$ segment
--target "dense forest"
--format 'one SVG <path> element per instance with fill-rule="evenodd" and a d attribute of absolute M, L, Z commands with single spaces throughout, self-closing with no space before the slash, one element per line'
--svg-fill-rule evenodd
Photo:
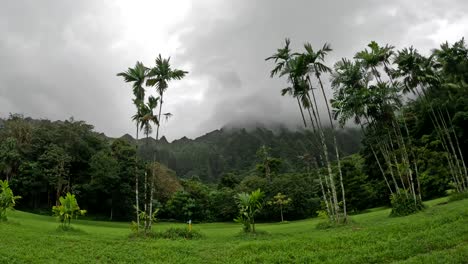
<path fill-rule="evenodd" d="M 257 151 L 262 145 L 273 146 L 270 153 L 280 161 L 274 172 L 282 178 L 290 174 L 307 172 L 300 155 L 313 146 L 310 140 L 310 131 L 293 131 L 283 128 L 274 132 L 266 128 L 244 129 L 223 129 L 214 131 L 193 140 L 184 138 L 168 143 L 164 137 L 157 141 L 152 138 L 136 140 L 128 135 L 115 139 L 94 131 L 92 125 L 71 119 L 64 121 L 37 120 L 17 115 L 11 115 L 8 119 L 0 121 L 0 128 L 2 159 L 2 171 L 18 194 L 23 197 L 17 208 L 32 210 L 44 210 L 46 213 L 60 195 L 69 190 L 79 195 L 81 205 L 93 215 L 109 216 L 112 208 L 113 217 L 128 219 L 134 201 L 132 189 L 135 161 L 136 146 L 138 142 L 139 166 L 142 171 L 146 160 L 151 161 L 153 151 L 157 150 L 157 160 L 169 168 L 162 173 L 156 196 L 159 202 L 167 202 L 173 193 L 182 189 L 182 185 L 197 185 L 194 190 L 202 192 L 204 196 L 214 195 L 217 189 L 224 187 L 232 188 L 239 184 L 243 178 L 253 184 L 257 181 L 264 183 L 261 173 L 256 166 L 260 161 L 257 156 Z M 353 129 L 347 129 L 339 137 L 345 156 L 359 151 L 360 131 Z M 222 217 L 223 220 L 232 220 L 237 209 L 233 205 L 231 215 Z M 174 218 L 183 219 L 183 215 L 173 215 Z M 200 214 L 199 219 L 208 219 Z M 182 204 L 187 201 L 177 201 Z M 219 219 L 212 216 L 212 220 Z"/>
<path fill-rule="evenodd" d="M 94 131 L 92 125 L 71 119 L 64 121 L 35 120 L 14 114 L 0 123 L 0 178 L 8 180 L 15 194 L 22 196 L 16 208 L 49 213 L 51 208 L 67 191 L 76 194 L 82 207 L 93 217 L 128 220 L 134 215 L 133 207 L 140 199 L 145 209 L 155 207 L 158 218 L 182 221 L 231 221 L 238 213 L 235 197 L 237 193 L 264 190 L 267 210 L 260 211 L 258 219 L 272 221 L 284 216 L 288 219 L 299 219 L 324 214 L 334 221 L 346 221 L 346 215 L 380 205 L 391 205 L 394 209 L 402 204 L 413 210 L 422 210 L 422 200 L 446 195 L 448 191 L 463 193 L 468 189 L 468 175 L 464 159 L 468 154 L 468 51 L 464 40 L 451 44 L 445 43 L 425 57 L 412 47 L 399 50 L 372 42 L 352 59 L 343 59 L 330 68 L 324 64 L 325 56 L 332 50 L 328 44 L 317 50 L 306 44 L 304 53 L 292 52 L 287 39 L 284 46 L 268 59 L 276 62 L 270 76 L 284 78 L 289 86 L 280 91 L 282 95 L 295 97 L 304 125 L 304 130 L 298 131 L 277 128 L 274 132 L 266 128 L 217 130 L 193 140 L 183 138 L 170 143 L 163 137 L 159 138 L 159 121 L 165 113 L 161 112 L 162 98 L 169 79 L 182 79 L 186 72 L 170 69 L 168 59 L 157 58 L 155 68 L 149 69 L 140 63 L 120 75 L 133 84 L 136 127 L 146 135 L 138 140 L 126 135 L 118 139 L 112 139 Z M 144 84 L 158 89 L 159 97 L 144 97 Z M 276 203 L 281 194 L 290 199 L 287 206 L 279 208 Z M 326 101 L 327 113 L 322 115 L 316 105 L 319 99 Z M 151 138 L 151 124 L 156 125 L 156 138 Z M 325 89 L 331 89 L 334 98 L 327 98 Z M 356 128 L 340 128 L 353 123 Z"/>
<path fill-rule="evenodd" d="M 271 155 L 281 159 L 280 172 L 299 172 L 304 170 L 303 163 L 299 157 L 311 149 L 315 148 L 313 139 L 314 135 L 309 130 L 293 131 L 284 127 L 271 129 L 262 127 L 254 128 L 225 128 L 213 131 L 193 140 L 185 137 L 168 143 L 164 136 L 158 142 L 152 138 L 138 140 L 139 156 L 143 159 L 151 161 L 153 154 L 156 150 L 156 160 L 162 163 L 176 172 L 179 178 L 197 178 L 206 183 L 217 183 L 224 173 L 234 173 L 242 177 L 252 173 L 257 161 L 256 152 L 263 145 L 271 147 Z M 338 137 L 341 152 L 345 156 L 359 152 L 361 138 L 361 132 L 357 129 L 348 129 L 341 131 Z M 134 145 L 136 141 L 130 136 L 125 134 L 124 138 Z M 327 138 L 327 144 L 331 145 L 331 139 Z"/>

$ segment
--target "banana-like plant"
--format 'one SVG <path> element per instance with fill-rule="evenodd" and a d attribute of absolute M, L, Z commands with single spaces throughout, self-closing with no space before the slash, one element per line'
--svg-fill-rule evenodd
<path fill-rule="evenodd" d="M 59 198 L 60 205 L 53 206 L 52 210 L 54 214 L 61 223 L 62 228 L 69 227 L 71 223 L 72 218 L 76 218 L 81 215 L 81 216 L 86 214 L 86 210 L 81 210 L 76 199 L 75 195 L 68 192 L 65 196 Z"/>
<path fill-rule="evenodd" d="M 6 213 L 8 209 L 12 210 L 16 204 L 16 200 L 20 199 L 22 197 L 18 196 L 15 196 L 9 185 L 7 180 L 4 181 L 0 180 L 0 221 L 6 221 L 7 219 Z"/>
<path fill-rule="evenodd" d="M 239 215 L 234 221 L 238 223 L 242 223 L 244 225 L 243 230 L 246 232 L 251 232 L 256 233 L 255 226 L 255 222 L 254 218 L 257 213 L 260 212 L 263 207 L 264 192 L 258 189 L 249 194 L 244 192 L 240 193 L 235 196 L 236 200 L 239 210 Z"/>

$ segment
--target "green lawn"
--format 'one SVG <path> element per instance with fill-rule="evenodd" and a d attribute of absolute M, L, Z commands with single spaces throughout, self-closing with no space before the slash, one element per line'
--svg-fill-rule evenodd
<path fill-rule="evenodd" d="M 268 234 L 255 237 L 239 236 L 240 226 L 233 223 L 215 223 L 194 225 L 196 229 L 203 233 L 204 237 L 198 240 L 167 240 L 129 239 L 129 224 L 78 220 L 73 224 L 80 232 L 63 233 L 57 231 L 58 224 L 53 217 L 41 216 L 17 211 L 9 213 L 9 222 L 0 223 L 0 263 L 7 263 L 186 263 L 383 263 L 468 263 L 468 199 L 438 206 L 446 199 L 439 199 L 425 203 L 429 207 L 423 212 L 402 218 L 389 218 L 389 209 L 377 209 L 352 217 L 353 224 L 349 226 L 325 230 L 315 229 L 319 219 L 312 219 L 281 224 L 259 224 L 257 228 Z M 172 226 L 179 226 L 183 224 L 159 223 L 153 227 L 157 230 L 163 230 Z"/>

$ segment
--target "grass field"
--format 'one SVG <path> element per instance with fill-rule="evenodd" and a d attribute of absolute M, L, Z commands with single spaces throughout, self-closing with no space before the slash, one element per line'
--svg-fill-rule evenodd
<path fill-rule="evenodd" d="M 129 224 L 78 220 L 73 225 L 79 231 L 69 232 L 57 232 L 58 224 L 53 217 L 36 215 L 18 211 L 10 212 L 8 222 L 0 224 L 0 263 L 197 263 L 394 263 L 468 263 L 468 200 L 439 205 L 445 201 L 444 198 L 427 202 L 428 208 L 423 212 L 402 218 L 389 218 L 389 209 L 375 209 L 363 214 L 352 216 L 353 225 L 333 229 L 321 230 L 315 228 L 320 219 L 312 219 L 281 224 L 259 224 L 257 229 L 268 233 L 254 237 L 240 236 L 240 226 L 233 223 L 215 223 L 195 225 L 195 229 L 199 230 L 204 236 L 197 240 L 171 240 L 129 239 Z M 181 226 L 182 224 L 157 223 L 154 227 L 158 231 L 173 226 Z"/>

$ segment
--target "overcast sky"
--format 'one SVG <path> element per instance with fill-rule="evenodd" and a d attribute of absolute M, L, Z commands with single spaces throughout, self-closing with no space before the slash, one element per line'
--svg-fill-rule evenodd
<path fill-rule="evenodd" d="M 330 66 L 341 57 L 350 57 L 372 40 L 392 44 L 399 48 L 411 45 L 426 53 L 446 40 L 452 42 L 468 35 L 468 1 L 403 0 L 399 1 L 312 1 L 308 0 L 294 1 L 275 0 L 197 1 L 173 0 L 169 1 L 141 0 L 76 1 L 68 0 L 0 0 L 0 117 L 6 117 L 10 113 L 20 113 L 37 118 L 66 119 L 71 116 L 94 125 L 97 130 L 111 136 L 120 136 L 126 133 L 134 134 L 134 125 L 129 119 L 134 114 L 131 86 L 115 75 L 139 60 L 151 67 L 157 55 L 170 56 L 174 67 L 190 71 L 185 79 L 171 83 L 165 99 L 163 112 L 172 112 L 173 118 L 162 126 L 162 133 L 171 140 L 185 136 L 193 138 L 230 123 L 249 121 L 277 122 L 292 126 L 300 122 L 297 106 L 293 100 L 280 95 L 280 89 L 287 86 L 285 80 L 269 79 L 269 73 L 273 63 L 263 61 L 282 45 L 285 37 L 291 38 L 293 48 L 299 49 L 306 40 L 318 48 L 328 41 L 334 50 L 327 60 Z"/>

